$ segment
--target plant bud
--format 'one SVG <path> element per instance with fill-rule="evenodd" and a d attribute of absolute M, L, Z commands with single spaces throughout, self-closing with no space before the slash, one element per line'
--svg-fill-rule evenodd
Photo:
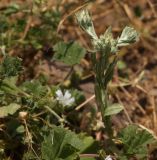
<path fill-rule="evenodd" d="M 27 118 L 28 114 L 28 112 L 22 111 L 20 112 L 19 113 L 19 119 L 23 120 Z"/>

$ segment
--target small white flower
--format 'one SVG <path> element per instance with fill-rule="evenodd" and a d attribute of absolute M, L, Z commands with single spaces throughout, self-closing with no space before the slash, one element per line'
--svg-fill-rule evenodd
<path fill-rule="evenodd" d="M 105 160 L 112 160 L 112 157 L 110 155 L 106 157 Z"/>
<path fill-rule="evenodd" d="M 69 106 L 73 104 L 75 100 L 73 96 L 72 98 L 72 96 L 68 90 L 67 89 L 64 95 L 60 89 L 56 91 L 57 98 L 56 96 L 56 98 L 59 102 L 61 104 L 64 106 Z"/>

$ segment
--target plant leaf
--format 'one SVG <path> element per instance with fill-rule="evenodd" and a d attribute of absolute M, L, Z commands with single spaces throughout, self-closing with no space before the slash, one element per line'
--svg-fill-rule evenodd
<path fill-rule="evenodd" d="M 4 75 L 2 76 L 9 77 L 14 76 L 18 75 L 18 74 L 22 69 L 21 63 L 21 59 L 17 57 L 5 56 L 3 60 L 0 68 L 0 74 L 3 74 L 0 76 Z"/>
<path fill-rule="evenodd" d="M 99 152 L 100 148 L 99 142 L 94 139 L 93 137 L 85 135 L 86 134 L 81 134 L 80 137 L 83 143 L 83 144 L 79 153 L 84 154 L 97 154 Z M 79 158 L 82 160 L 95 160 L 95 158 L 91 157 L 92 158 L 83 157 L 85 158 L 81 157 Z"/>
<path fill-rule="evenodd" d="M 69 65 L 73 65 L 81 62 L 79 61 L 85 56 L 85 52 L 86 52 L 84 48 L 82 48 L 77 42 L 63 43 L 65 42 L 61 42 L 57 43 L 54 47 L 54 49 L 56 53 L 54 57 L 54 58 L 63 62 Z"/>
<path fill-rule="evenodd" d="M 113 60 L 114 61 L 109 64 L 105 74 L 103 78 L 105 88 L 107 86 L 111 79 L 112 79 L 115 66 L 117 63 L 117 59 L 116 58 Z"/>
<path fill-rule="evenodd" d="M 13 95 L 17 95 L 19 93 L 19 89 L 16 85 L 17 79 L 17 77 L 6 77 L 0 84 L 0 91 L 4 93 L 12 94 Z"/>
<path fill-rule="evenodd" d="M 146 130 L 136 125 L 129 125 L 129 126 L 120 131 L 118 138 L 122 141 L 123 145 L 123 155 L 127 156 L 127 158 L 129 158 L 136 155 L 138 158 L 142 158 L 146 157 L 147 153 L 147 144 L 149 144 L 153 143 L 155 139 L 154 138 L 152 134 Z"/>
<path fill-rule="evenodd" d="M 3 118 L 9 115 L 13 115 L 21 106 L 15 103 L 12 103 L 7 106 L 0 107 L 0 118 Z"/>
<path fill-rule="evenodd" d="M 116 114 L 122 111 L 124 107 L 120 104 L 114 103 L 116 104 L 113 104 L 107 107 L 105 110 L 104 116 L 108 116 Z"/>
<path fill-rule="evenodd" d="M 54 128 L 51 133 L 47 136 L 45 138 L 41 148 L 42 154 L 42 158 L 45 160 L 52 160 L 65 159 L 69 160 L 75 157 L 76 157 L 77 151 L 79 151 L 81 149 L 81 145 L 82 145 L 81 141 L 77 136 L 76 134 L 70 131 L 63 128 L 58 127 L 54 127 Z"/>
<path fill-rule="evenodd" d="M 36 80 L 32 80 L 34 81 L 27 81 L 23 83 L 23 86 L 22 86 L 25 91 L 26 92 L 34 96 L 35 97 L 41 98 L 41 96 L 42 98 L 45 94 L 46 96 L 47 90 L 46 86 L 43 86 L 40 81 Z"/>

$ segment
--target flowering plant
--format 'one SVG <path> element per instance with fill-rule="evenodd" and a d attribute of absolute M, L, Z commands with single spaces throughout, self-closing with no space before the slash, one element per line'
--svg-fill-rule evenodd
<path fill-rule="evenodd" d="M 108 146 L 106 146 L 106 151 L 111 154 L 117 154 L 117 159 L 122 160 L 126 160 L 130 158 L 135 155 L 141 154 L 141 151 L 137 151 L 137 149 L 134 153 L 135 143 L 141 146 L 142 151 L 147 146 L 145 145 L 141 145 L 139 140 L 140 136 L 141 133 L 136 131 L 139 129 L 137 126 L 131 125 L 125 128 L 124 131 L 121 136 L 122 136 L 121 143 L 125 143 L 124 147 L 122 151 L 118 151 L 116 147 L 115 140 L 118 138 L 114 136 L 114 131 L 112 127 L 112 120 L 111 122 L 112 115 L 116 114 L 123 110 L 123 106 L 119 104 L 112 104 L 109 102 L 108 93 L 108 85 L 109 83 L 112 79 L 114 71 L 114 69 L 118 61 L 118 54 L 117 52 L 119 48 L 120 47 L 128 45 L 138 41 L 139 39 L 139 33 L 133 28 L 128 26 L 124 28 L 120 36 L 116 39 L 113 38 L 112 31 L 111 27 L 110 27 L 106 30 L 104 34 L 103 34 L 98 37 L 95 31 L 93 23 L 89 13 L 87 9 L 82 9 L 75 14 L 76 16 L 77 21 L 81 28 L 90 36 L 92 45 L 93 45 L 93 50 L 91 54 L 91 57 L 93 68 L 95 75 L 95 91 L 96 101 L 99 108 L 101 112 L 102 119 L 104 123 L 105 127 L 105 130 L 108 136 Z M 131 134 L 132 138 L 136 136 L 136 142 L 135 142 L 131 145 L 129 140 L 126 140 L 128 135 L 128 139 L 130 139 L 129 135 L 126 134 Z M 142 142 L 146 142 L 149 139 L 150 141 L 148 142 L 151 142 L 151 138 L 145 137 L 146 139 Z M 105 160 L 112 160 L 111 156 L 107 156 Z M 130 146 L 129 150 L 125 145 L 126 145 Z M 141 158 L 145 157 L 147 155 L 142 155 Z M 124 137 L 126 138 L 124 142 Z M 146 134 L 149 135 L 149 133 Z"/>

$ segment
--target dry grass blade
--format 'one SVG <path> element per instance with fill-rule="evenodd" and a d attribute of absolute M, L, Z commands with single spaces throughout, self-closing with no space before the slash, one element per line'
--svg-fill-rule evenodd
<path fill-rule="evenodd" d="M 65 16 L 63 18 L 59 23 L 58 27 L 57 28 L 57 32 L 58 34 L 60 30 L 62 25 L 66 19 L 74 14 L 81 9 L 87 6 L 89 2 L 87 3 L 86 3 L 83 5 L 78 7 Z"/>
<path fill-rule="evenodd" d="M 148 3 L 150 7 L 151 8 L 155 18 L 157 18 L 157 14 L 155 10 L 154 6 L 150 0 L 147 0 Z"/>
<path fill-rule="evenodd" d="M 95 98 L 95 95 L 94 95 L 89 98 L 84 102 L 75 108 L 75 110 L 79 111 L 77 110 L 79 110 L 92 100 Z"/>

